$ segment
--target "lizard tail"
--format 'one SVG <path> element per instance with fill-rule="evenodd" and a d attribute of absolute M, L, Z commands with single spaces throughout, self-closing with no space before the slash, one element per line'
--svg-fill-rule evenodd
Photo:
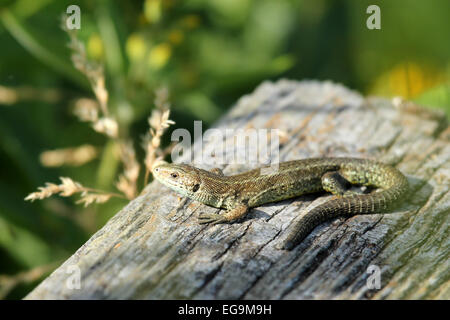
<path fill-rule="evenodd" d="M 330 219 L 340 216 L 345 216 L 349 217 L 358 214 L 368 214 L 385 212 L 395 206 L 398 202 L 406 197 L 409 187 L 407 179 L 401 172 L 394 168 L 386 165 L 368 160 L 363 160 L 341 165 L 340 173 L 351 183 L 358 184 L 375 186 L 381 188 L 380 191 L 369 194 L 354 194 L 330 200 L 314 208 L 305 214 L 297 221 L 294 224 L 291 232 L 279 248 L 290 250 L 305 238 L 318 225 Z"/>

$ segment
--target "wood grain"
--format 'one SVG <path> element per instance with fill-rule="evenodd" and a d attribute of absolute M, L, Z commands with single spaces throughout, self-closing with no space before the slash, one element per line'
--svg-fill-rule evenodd
<path fill-rule="evenodd" d="M 241 98 L 225 117 L 216 124 L 215 128 L 281 128 L 280 161 L 322 156 L 340 156 L 367 157 L 393 164 L 407 176 L 412 188 L 410 199 L 394 212 L 389 214 L 360 215 L 347 219 L 339 218 L 320 225 L 298 246 L 290 252 L 277 250 L 274 245 L 285 235 L 286 229 L 301 212 L 328 199 L 329 195 L 309 195 L 256 208 L 240 223 L 212 226 L 198 225 L 197 220 L 198 212 L 218 212 L 218 210 L 183 198 L 156 182 L 149 184 L 141 195 L 116 214 L 110 221 L 25 298 L 30 299 L 450 299 L 449 235 L 450 186 L 450 128 L 443 114 L 425 109 L 408 102 L 394 103 L 382 98 L 366 98 L 342 86 L 329 82 L 281 80 L 275 83 L 265 82 L 252 93 Z M 381 289 L 369 289 L 366 284 L 370 274 L 366 271 L 371 264 L 381 269 Z M 67 285 L 74 265 L 80 269 L 81 289 L 72 289 Z M 229 165 L 224 168 L 225 175 L 251 169 L 247 166 Z"/>

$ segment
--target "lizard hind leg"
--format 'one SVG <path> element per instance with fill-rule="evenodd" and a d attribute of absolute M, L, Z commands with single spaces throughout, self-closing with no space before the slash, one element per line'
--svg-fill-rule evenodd
<path fill-rule="evenodd" d="M 299 220 L 294 221 L 290 229 L 286 238 L 276 245 L 276 248 L 284 250 L 290 250 L 292 249 L 305 238 L 319 225 L 327 220 L 331 219 L 343 214 L 343 210 L 335 204 L 337 200 L 347 204 L 351 203 L 348 201 L 342 201 L 345 199 L 335 199 L 324 203 L 307 212 L 299 218 Z M 337 171 L 332 171 L 324 174 L 321 179 L 322 185 L 324 190 L 340 197 L 348 197 L 359 193 L 348 189 L 352 184 L 347 180 Z M 346 209 L 345 205 L 341 207 Z"/>
<path fill-rule="evenodd" d="M 323 175 L 321 179 L 323 189 L 326 191 L 338 196 L 347 196 L 354 195 L 359 193 L 348 189 L 351 187 L 351 183 L 343 177 L 340 173 L 336 171 L 331 171 L 333 172 L 328 172 Z"/>

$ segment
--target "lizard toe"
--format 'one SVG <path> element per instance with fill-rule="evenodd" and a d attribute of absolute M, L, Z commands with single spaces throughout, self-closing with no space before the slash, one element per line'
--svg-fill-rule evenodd
<path fill-rule="evenodd" d="M 210 223 L 215 224 L 224 222 L 224 217 L 219 214 L 204 213 L 200 213 L 198 218 L 198 222 L 201 224 L 206 224 Z"/>

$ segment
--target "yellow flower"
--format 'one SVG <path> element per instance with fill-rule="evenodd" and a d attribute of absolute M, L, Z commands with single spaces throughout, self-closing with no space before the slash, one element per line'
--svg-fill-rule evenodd
<path fill-rule="evenodd" d="M 441 72 L 429 66 L 410 61 L 406 61 L 396 65 L 392 69 L 385 73 L 380 75 L 373 85 L 371 92 L 374 94 L 379 94 L 391 96 L 395 95 L 410 99 L 416 97 L 425 91 L 441 83 L 445 78 Z"/>
<path fill-rule="evenodd" d="M 199 16 L 192 14 L 188 15 L 186 15 L 182 20 L 181 22 L 183 26 L 189 29 L 193 29 L 196 28 L 200 24 L 200 20 Z"/>
<path fill-rule="evenodd" d="M 156 23 L 160 20 L 162 11 L 161 8 L 161 0 L 146 0 L 144 4 L 144 14 L 149 23 Z"/>
<path fill-rule="evenodd" d="M 170 32 L 168 36 L 169 41 L 174 44 L 179 44 L 183 41 L 184 35 L 180 30 L 174 30 Z"/>
<path fill-rule="evenodd" d="M 166 65 L 171 55 L 172 51 L 171 47 L 170 45 L 166 43 L 162 43 L 152 48 L 149 54 L 148 62 L 151 67 L 155 69 L 159 69 Z"/>
<path fill-rule="evenodd" d="M 129 36 L 126 42 L 126 50 L 127 54 L 131 61 L 132 60 L 139 60 L 143 58 L 145 54 L 146 49 L 146 45 L 144 40 L 141 35 L 137 34 L 132 34 L 134 35 Z"/>
<path fill-rule="evenodd" d="M 94 34 L 89 38 L 87 46 L 88 55 L 93 58 L 96 59 L 100 59 L 103 55 L 103 44 L 101 39 L 99 35 L 98 34 Z"/>

